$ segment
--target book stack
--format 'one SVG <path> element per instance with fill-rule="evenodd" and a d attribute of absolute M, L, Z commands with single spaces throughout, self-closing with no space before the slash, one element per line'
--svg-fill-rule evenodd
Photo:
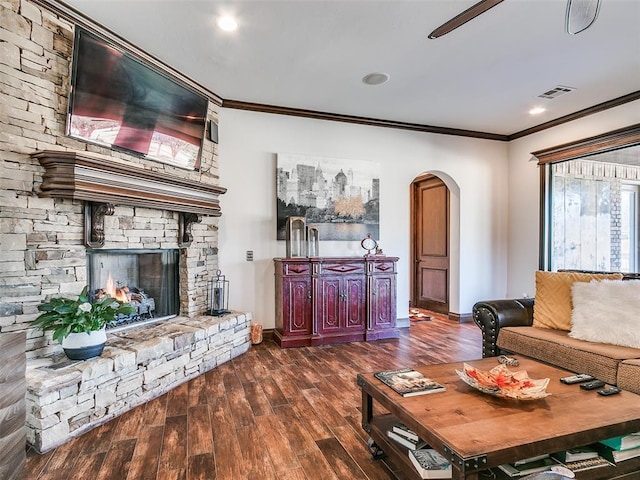
<path fill-rule="evenodd" d="M 448 479 L 452 478 L 452 472 L 451 463 L 436 451 L 430 448 L 415 432 L 408 428 L 405 424 L 398 422 L 391 429 L 387 431 L 387 435 L 399 444 L 407 448 L 409 457 L 414 466 L 422 479 Z"/>
<path fill-rule="evenodd" d="M 599 452 L 604 458 L 615 463 L 619 462 L 640 456 L 640 432 L 627 435 L 616 437 L 601 441 Z"/>
<path fill-rule="evenodd" d="M 600 467 L 610 466 L 612 464 L 599 454 L 600 449 L 598 445 L 594 444 L 586 445 L 587 446 L 578 447 L 561 452 L 555 453 L 552 456 L 562 462 L 567 468 L 573 472 L 577 472 Z"/>
<path fill-rule="evenodd" d="M 595 468 L 610 466 L 613 464 L 601 456 L 597 456 L 592 458 L 581 460 L 566 462 L 565 466 L 574 473 Z"/>
<path fill-rule="evenodd" d="M 418 437 L 418 435 L 402 423 L 397 423 L 391 428 L 393 429 L 387 431 L 387 435 L 397 443 L 411 450 L 416 450 L 424 447 L 428 444 Z"/>
<path fill-rule="evenodd" d="M 599 456 L 598 449 L 597 445 L 588 445 L 586 446 L 578 447 L 564 451 L 555 453 L 552 456 L 564 463 L 570 462 L 581 461 L 590 459 L 595 458 Z"/>
<path fill-rule="evenodd" d="M 510 477 L 517 477 L 550 470 L 552 466 L 561 465 L 561 462 L 547 454 L 520 460 L 510 464 L 502 464 L 498 467 Z"/>
<path fill-rule="evenodd" d="M 422 479 L 452 479 L 452 468 L 451 463 L 447 460 L 435 450 L 430 448 L 424 448 L 416 450 L 409 450 L 409 457 L 414 466 Z"/>

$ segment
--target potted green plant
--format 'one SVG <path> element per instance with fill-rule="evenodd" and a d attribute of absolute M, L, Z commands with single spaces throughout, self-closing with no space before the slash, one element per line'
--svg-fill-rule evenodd
<path fill-rule="evenodd" d="M 102 353 L 106 340 L 106 325 L 116 319 L 119 314 L 128 315 L 136 311 L 129 303 L 117 300 L 107 295 L 91 303 L 88 293 L 88 287 L 86 286 L 76 299 L 60 297 L 54 297 L 38 306 L 38 310 L 42 313 L 34 320 L 33 325 L 45 331 L 53 331 L 53 338 L 61 343 L 66 355 L 71 359 L 82 360 L 98 356 Z"/>

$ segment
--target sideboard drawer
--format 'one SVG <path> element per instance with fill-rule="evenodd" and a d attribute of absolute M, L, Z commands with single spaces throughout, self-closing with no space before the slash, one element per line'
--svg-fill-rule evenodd
<path fill-rule="evenodd" d="M 374 262 L 376 263 L 372 263 L 374 273 L 391 273 L 395 272 L 395 263 L 393 262 Z"/>
<path fill-rule="evenodd" d="M 363 262 L 357 263 L 353 262 L 342 262 L 336 263 L 330 262 L 332 263 L 322 263 L 321 268 L 319 273 L 323 275 L 340 274 L 340 275 L 353 274 L 355 275 L 360 274 L 364 275 L 365 271 L 365 265 Z"/>
<path fill-rule="evenodd" d="M 311 267 L 310 264 L 290 263 L 285 263 L 283 266 L 283 274 L 290 276 L 310 275 L 311 271 Z"/>
<path fill-rule="evenodd" d="M 310 276 L 312 265 L 307 261 L 298 259 L 292 260 L 286 259 L 288 260 L 276 260 L 275 265 L 275 271 L 276 275 L 287 276 Z"/>

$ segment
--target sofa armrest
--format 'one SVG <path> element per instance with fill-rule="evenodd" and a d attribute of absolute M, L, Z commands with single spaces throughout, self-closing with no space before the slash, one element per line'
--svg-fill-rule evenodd
<path fill-rule="evenodd" d="M 474 321 L 482 331 L 482 339 L 483 357 L 499 356 L 501 353 L 496 345 L 498 334 L 501 327 L 510 326 L 531 326 L 533 323 L 533 312 L 534 298 L 524 298 L 522 299 L 494 300 L 477 302 L 473 307 L 473 317 Z"/>

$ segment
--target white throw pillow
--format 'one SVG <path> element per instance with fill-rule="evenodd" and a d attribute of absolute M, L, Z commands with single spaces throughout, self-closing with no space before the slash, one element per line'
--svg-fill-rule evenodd
<path fill-rule="evenodd" d="M 603 280 L 586 283 L 575 283 L 572 287 L 572 301 L 573 305 L 571 330 L 569 336 L 576 339 L 631 347 L 640 348 L 640 281 Z"/>

